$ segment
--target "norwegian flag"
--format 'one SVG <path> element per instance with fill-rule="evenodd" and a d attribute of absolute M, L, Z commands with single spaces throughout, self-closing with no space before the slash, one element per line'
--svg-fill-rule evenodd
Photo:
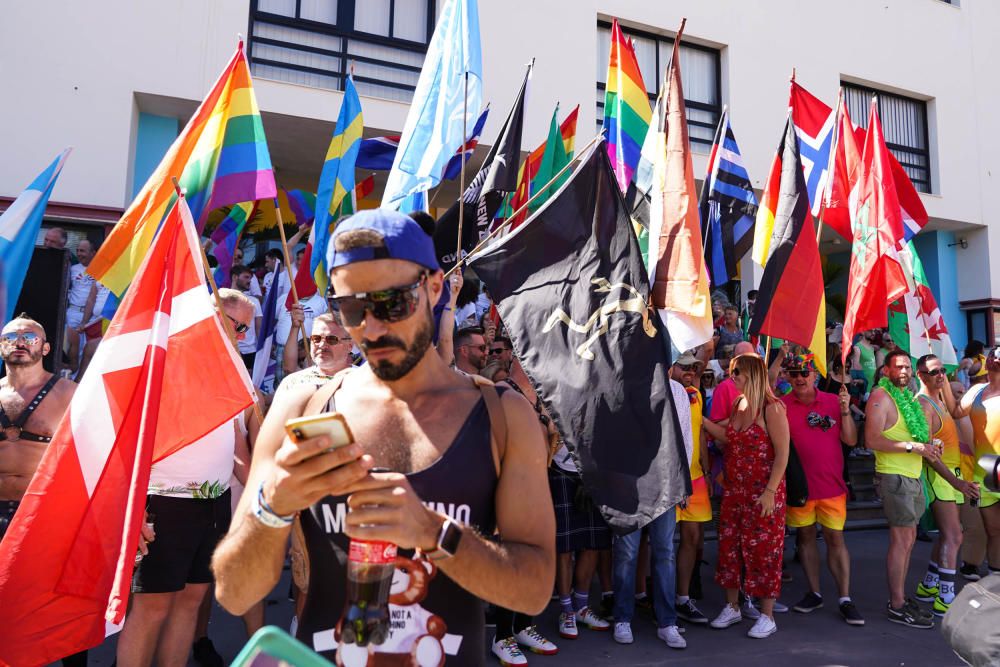
<path fill-rule="evenodd" d="M 4 611 L 0 629 L 0 664 L 24 666 L 45 664 L 103 642 L 107 621 L 120 624 L 124 618 L 152 464 L 185 447 L 233 418 L 253 402 L 253 387 L 239 356 L 225 334 L 206 285 L 197 233 L 186 202 L 182 196 L 166 217 L 51 441 L 0 546 L 0 607 Z"/>

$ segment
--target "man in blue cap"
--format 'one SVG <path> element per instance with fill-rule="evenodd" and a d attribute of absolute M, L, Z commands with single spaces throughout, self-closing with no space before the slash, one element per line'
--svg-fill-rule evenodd
<path fill-rule="evenodd" d="M 433 308 L 444 286 L 431 239 L 409 216 L 381 209 L 364 211 L 342 222 L 332 236 L 327 258 L 331 271 L 330 306 L 369 363 L 343 373 L 322 388 L 300 387 L 276 398 L 258 436 L 248 490 L 234 516 L 233 529 L 214 554 L 218 600 L 237 615 L 265 596 L 279 579 L 293 516 L 299 515 L 309 561 L 310 590 L 298 623 L 297 638 L 328 657 L 336 650 L 345 665 L 376 651 L 421 656 L 421 664 L 484 664 L 484 628 L 480 599 L 532 615 L 546 607 L 554 576 L 554 517 L 546 475 L 546 446 L 532 408 L 522 396 L 458 373 L 444 363 L 433 347 Z M 400 548 L 390 599 L 391 628 L 385 641 L 377 646 L 346 643 L 337 628 L 346 601 L 347 555 L 350 539 L 391 542 Z M 326 437 L 294 442 L 284 437 L 284 424 L 289 418 L 335 410 L 345 417 L 356 442 L 333 450 Z M 498 542 L 483 538 L 496 532 L 502 537 Z"/>

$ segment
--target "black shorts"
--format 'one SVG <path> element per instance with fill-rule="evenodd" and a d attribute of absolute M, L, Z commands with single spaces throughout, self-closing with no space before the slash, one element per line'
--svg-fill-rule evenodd
<path fill-rule="evenodd" d="M 251 352 L 249 353 L 240 353 L 240 355 L 248 372 L 252 374 L 255 361 L 256 352 Z"/>
<path fill-rule="evenodd" d="M 12 521 L 20 503 L 17 501 L 0 501 L 0 540 L 1 542 L 9 526 Z"/>
<path fill-rule="evenodd" d="M 210 567 L 211 558 L 217 544 L 229 529 L 231 518 L 231 493 L 228 489 L 222 496 L 210 500 L 151 495 L 147 497 L 147 511 L 152 514 L 155 540 L 148 545 L 149 552 L 135 568 L 131 589 L 132 593 L 164 593 L 182 591 L 186 584 L 212 583 L 213 579 Z"/>

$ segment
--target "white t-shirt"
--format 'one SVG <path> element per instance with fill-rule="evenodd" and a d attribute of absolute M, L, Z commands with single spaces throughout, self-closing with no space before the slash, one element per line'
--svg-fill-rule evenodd
<path fill-rule="evenodd" d="M 164 459 L 153 464 L 150 473 L 148 494 L 186 498 L 207 499 L 219 497 L 228 489 L 234 468 L 236 419 L 226 422 L 202 438 L 172 454 Z"/>
<path fill-rule="evenodd" d="M 238 349 L 241 354 L 247 354 L 255 352 L 257 342 L 256 331 L 255 327 L 257 318 L 261 318 L 263 314 L 261 306 L 257 299 L 252 296 L 249 292 L 245 292 L 246 295 L 249 296 L 254 308 L 254 321 L 251 322 L 243 340 L 238 341 Z"/>
<path fill-rule="evenodd" d="M 68 305 L 74 307 L 82 309 L 85 305 L 95 278 L 86 273 L 86 267 L 81 264 L 75 264 L 70 267 L 68 298 Z"/>
<path fill-rule="evenodd" d="M 260 282 L 255 274 L 251 273 L 251 280 L 249 289 L 247 293 L 249 296 L 256 297 L 263 297 L 263 292 L 261 288 Z"/>
<path fill-rule="evenodd" d="M 683 385 L 676 381 L 671 379 L 670 385 L 684 441 L 684 444 L 689 465 L 693 455 L 693 445 L 691 415 L 690 399 Z"/>
<path fill-rule="evenodd" d="M 317 293 L 304 299 L 300 299 L 300 303 L 303 307 L 305 316 L 303 326 L 307 336 L 311 333 L 313 318 L 327 311 L 326 299 Z M 276 342 L 283 345 L 288 337 L 292 322 L 290 313 L 284 306 L 283 299 L 279 307 L 279 314 L 276 326 Z"/>
<path fill-rule="evenodd" d="M 278 274 L 278 296 L 276 306 L 275 314 L 280 317 L 285 310 L 285 303 L 287 296 L 290 291 L 290 285 L 287 273 L 282 267 Z M 263 283 L 265 294 L 269 290 L 274 279 L 274 272 L 269 272 L 264 276 Z"/>

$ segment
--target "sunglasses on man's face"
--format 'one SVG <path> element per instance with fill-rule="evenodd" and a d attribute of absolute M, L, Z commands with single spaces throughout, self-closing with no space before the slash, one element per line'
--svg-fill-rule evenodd
<path fill-rule="evenodd" d="M 484 354 L 487 350 L 487 347 L 485 343 L 484 344 L 480 344 L 466 343 L 457 347 L 472 347 L 477 349 Z"/>
<path fill-rule="evenodd" d="M 808 378 L 812 372 L 808 370 L 789 370 L 785 372 L 789 378 Z"/>
<path fill-rule="evenodd" d="M 699 366 L 698 364 L 687 364 L 683 365 L 678 363 L 677 366 L 682 372 L 693 372 L 697 370 Z"/>
<path fill-rule="evenodd" d="M 29 346 L 33 346 L 41 342 L 41 336 L 34 332 L 26 332 L 16 333 L 12 332 L 1 335 L 0 338 L 0 342 L 10 345 L 16 344 L 20 340 Z"/>
<path fill-rule="evenodd" d="M 331 347 L 347 340 L 334 335 L 311 335 L 309 338 L 313 346 L 324 344 L 327 346 Z"/>
<path fill-rule="evenodd" d="M 247 332 L 249 327 L 247 324 L 240 322 L 231 316 L 227 315 L 233 324 L 237 334 L 242 334 Z"/>
<path fill-rule="evenodd" d="M 497 347 L 495 348 L 491 348 L 489 352 L 490 352 L 491 355 L 501 355 L 508 349 L 504 347 Z"/>
<path fill-rule="evenodd" d="M 418 281 L 408 286 L 342 296 L 337 296 L 328 292 L 327 299 L 328 305 L 331 310 L 340 314 L 344 326 L 351 327 L 359 326 L 364 320 L 366 312 L 371 312 L 373 317 L 387 323 L 399 322 L 413 315 L 419 302 L 419 288 L 425 283 L 428 276 L 428 272 L 421 272 Z"/>
<path fill-rule="evenodd" d="M 946 370 L 943 368 L 935 368 L 935 369 L 923 371 L 923 374 L 935 377 L 946 374 Z"/>

